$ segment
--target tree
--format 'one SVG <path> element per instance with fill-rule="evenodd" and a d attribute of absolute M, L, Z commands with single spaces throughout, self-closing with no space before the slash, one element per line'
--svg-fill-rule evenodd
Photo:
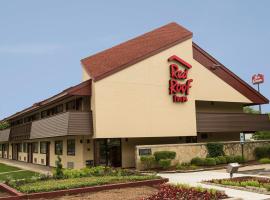
<path fill-rule="evenodd" d="M 56 163 L 56 167 L 55 171 L 54 176 L 56 179 L 62 179 L 64 176 L 63 171 L 63 167 L 61 161 L 62 161 L 60 156 L 58 155 Z"/>
<path fill-rule="evenodd" d="M 1 121 L 0 124 L 0 130 L 5 130 L 3 129 L 9 128 L 10 125 L 9 124 L 7 121 Z"/>

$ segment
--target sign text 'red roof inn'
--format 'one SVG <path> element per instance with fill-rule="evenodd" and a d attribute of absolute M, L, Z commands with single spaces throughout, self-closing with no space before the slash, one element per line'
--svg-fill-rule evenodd
<path fill-rule="evenodd" d="M 169 94 L 172 95 L 173 102 L 184 102 L 188 101 L 189 90 L 191 87 L 191 83 L 194 79 L 187 79 L 188 77 L 188 73 L 192 66 L 188 63 L 177 56 L 173 54 L 168 60 L 169 62 L 173 61 L 175 63 L 170 64 L 170 71 L 169 90 Z M 182 68 L 184 69 L 180 69 L 180 67 Z"/>

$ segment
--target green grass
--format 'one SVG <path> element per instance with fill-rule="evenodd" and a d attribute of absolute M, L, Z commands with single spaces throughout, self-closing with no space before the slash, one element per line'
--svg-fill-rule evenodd
<path fill-rule="evenodd" d="M 0 174 L 0 182 L 2 182 L 8 179 L 18 180 L 21 179 L 25 179 L 30 178 L 34 176 L 38 176 L 40 174 L 35 172 L 29 171 L 15 171 L 13 172 L 6 173 L 4 174 Z"/>
<path fill-rule="evenodd" d="M 23 183 L 25 184 L 15 186 L 15 188 L 21 192 L 26 193 L 41 192 L 45 192 L 58 190 L 83 187 L 91 186 L 108 184 L 117 183 L 132 182 L 137 181 L 155 179 L 159 177 L 155 176 L 138 176 L 134 175 L 132 176 L 110 176 L 90 177 L 76 178 L 64 179 L 54 180 L 56 179 L 42 180 L 36 181 L 29 183 Z"/>
<path fill-rule="evenodd" d="M 21 169 L 19 168 L 7 165 L 6 164 L 0 163 L 0 173 L 7 172 L 16 171 Z"/>

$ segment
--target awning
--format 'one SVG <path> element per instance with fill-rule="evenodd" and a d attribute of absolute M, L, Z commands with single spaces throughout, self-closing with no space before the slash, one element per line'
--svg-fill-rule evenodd
<path fill-rule="evenodd" d="M 236 113 L 198 113 L 196 114 L 197 124 L 197 132 L 207 133 L 220 132 L 247 132 L 266 131 L 270 131 L 270 120 L 268 115 L 266 114 L 258 114 Z"/>

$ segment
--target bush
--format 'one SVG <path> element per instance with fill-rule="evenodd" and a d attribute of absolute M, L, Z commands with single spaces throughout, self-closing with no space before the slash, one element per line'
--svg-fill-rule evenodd
<path fill-rule="evenodd" d="M 171 165 L 171 159 L 160 159 L 158 162 L 159 166 L 164 169 L 168 169 Z"/>
<path fill-rule="evenodd" d="M 213 157 L 224 156 L 223 145 L 224 144 L 218 143 L 210 143 L 206 144 L 206 145 L 208 153 L 208 157 Z"/>
<path fill-rule="evenodd" d="M 268 158 L 262 158 L 258 161 L 262 164 L 269 164 L 270 163 L 270 159 Z"/>
<path fill-rule="evenodd" d="M 221 164 L 221 162 L 219 158 L 220 157 L 216 157 L 214 158 L 216 162 L 216 166 L 217 165 Z"/>
<path fill-rule="evenodd" d="M 243 157 L 239 155 L 238 156 L 234 156 L 234 162 L 241 163 L 245 163 L 245 161 L 244 157 Z"/>
<path fill-rule="evenodd" d="M 216 161 L 215 158 L 206 158 L 204 162 L 204 165 L 207 166 L 215 166 L 216 165 Z"/>
<path fill-rule="evenodd" d="M 226 164 L 227 162 L 226 157 L 224 156 L 219 156 L 217 157 L 220 162 L 220 164 Z"/>
<path fill-rule="evenodd" d="M 192 165 L 201 166 L 205 165 L 204 164 L 204 158 L 202 158 L 196 157 L 192 159 L 191 162 Z"/>
<path fill-rule="evenodd" d="M 61 179 L 64 178 L 63 169 L 63 167 L 61 161 L 62 161 L 59 155 L 58 155 L 56 163 L 56 168 L 54 173 L 54 177 L 57 179 Z"/>
<path fill-rule="evenodd" d="M 176 156 L 176 152 L 170 151 L 158 151 L 154 153 L 155 160 L 158 161 L 162 159 L 174 159 Z"/>
<path fill-rule="evenodd" d="M 225 156 L 227 163 L 234 163 L 235 162 L 234 157 L 235 156 Z"/>
<path fill-rule="evenodd" d="M 155 161 L 156 161 L 154 156 L 150 155 L 146 156 L 141 156 L 140 159 L 146 170 L 147 169 L 151 169 L 155 163 Z"/>
<path fill-rule="evenodd" d="M 190 164 L 192 163 L 187 163 L 183 162 L 183 163 L 180 164 L 179 162 L 176 166 L 177 171 L 178 170 L 194 170 L 198 168 L 197 166 L 193 165 Z"/>
<path fill-rule="evenodd" d="M 256 147 L 254 151 L 254 152 L 256 159 L 258 159 L 270 157 L 270 146 L 266 146 L 262 147 Z"/>

